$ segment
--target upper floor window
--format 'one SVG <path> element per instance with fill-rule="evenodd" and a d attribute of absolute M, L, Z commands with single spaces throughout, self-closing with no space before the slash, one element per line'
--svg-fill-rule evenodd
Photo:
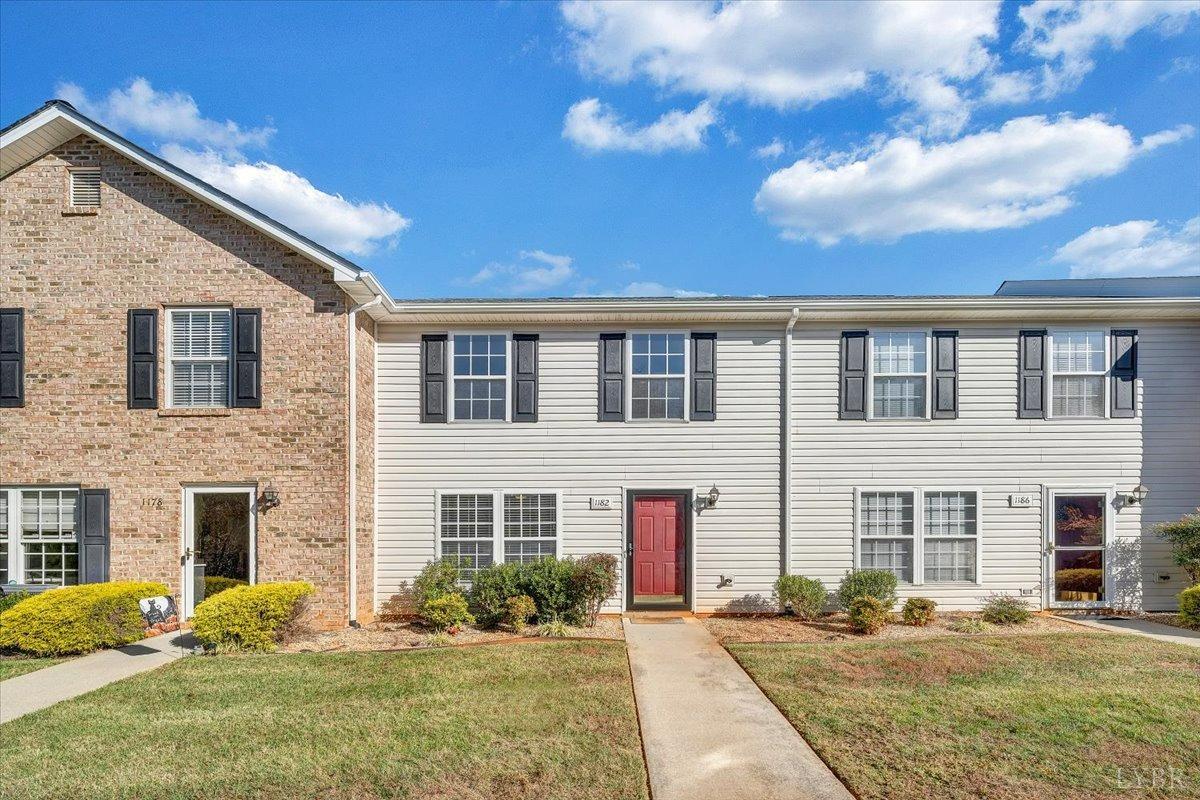
<path fill-rule="evenodd" d="M 11 583 L 41 585 L 74 585 L 79 581 L 77 525 L 78 491 L 74 489 L 0 488 L 0 583 Z"/>
<path fill-rule="evenodd" d="M 508 337 L 503 334 L 455 334 L 452 338 L 453 370 L 451 407 L 454 421 L 503 421 L 507 420 L 508 366 Z"/>
<path fill-rule="evenodd" d="M 174 407 L 225 407 L 229 406 L 231 334 L 231 309 L 171 309 L 169 313 L 168 358 L 170 405 Z"/>
<path fill-rule="evenodd" d="M 1051 334 L 1052 412 L 1053 417 L 1105 417 L 1106 336 L 1103 331 L 1056 331 Z"/>
<path fill-rule="evenodd" d="M 871 413 L 874 418 L 924 418 L 927 414 L 927 339 L 925 331 L 910 332 L 888 332 L 874 333 L 871 338 L 871 390 L 872 396 Z"/>
<path fill-rule="evenodd" d="M 630 337 L 631 378 L 630 419 L 662 420 L 685 419 L 686 409 L 686 336 L 682 333 L 632 333 Z"/>

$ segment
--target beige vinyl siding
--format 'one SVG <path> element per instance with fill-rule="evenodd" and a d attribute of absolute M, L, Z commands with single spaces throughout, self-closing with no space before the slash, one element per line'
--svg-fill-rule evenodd
<path fill-rule="evenodd" d="M 439 331 L 380 325 L 378 350 L 378 603 L 399 591 L 435 553 L 435 491 L 497 489 L 562 491 L 561 538 L 564 556 L 603 552 L 624 554 L 625 489 L 687 489 L 705 493 L 714 483 L 722 490 L 718 507 L 693 515 L 693 595 L 696 611 L 773 608 L 770 587 L 777 576 L 780 552 L 779 485 L 781 324 L 778 329 L 751 330 L 718 325 L 691 327 L 698 331 L 717 331 L 718 413 L 713 422 L 597 422 L 597 334 L 621 329 L 613 326 L 570 329 L 519 327 L 516 332 L 539 333 L 539 421 L 535 423 L 469 423 L 423 424 L 419 422 L 419 355 L 421 334 Z M 610 498 L 612 510 L 589 510 L 591 497 Z M 721 574 L 734 579 L 733 586 L 716 589 Z M 611 612 L 622 608 L 623 595 L 608 605 Z"/>
<path fill-rule="evenodd" d="M 929 596 L 948 608 L 973 608 L 990 593 L 1036 590 L 1035 602 L 1042 602 L 1043 487 L 1115 488 L 1122 495 L 1142 481 L 1152 492 L 1146 504 L 1114 510 L 1113 601 L 1144 602 L 1146 609 L 1173 608 L 1175 595 L 1184 587 L 1184 576 L 1150 528 L 1156 523 L 1179 516 L 1200 504 L 1200 327 L 1114 323 L 1102 326 L 1073 324 L 1072 328 L 1134 328 L 1139 330 L 1139 415 L 1131 419 L 1017 420 L 1017 326 L 985 327 L 939 321 L 936 327 L 959 329 L 959 418 L 955 420 L 837 420 L 839 328 L 798 326 L 794 333 L 792 548 L 792 571 L 823 579 L 832 589 L 853 563 L 854 488 L 981 489 L 982 585 L 915 585 L 901 594 Z M 1037 497 L 1033 508 L 1008 508 L 1009 494 L 1030 492 Z M 1055 326 L 1049 321 L 1030 321 L 1026 327 Z M 1157 582 L 1157 574 L 1170 574 L 1168 582 Z M 846 328 L 889 328 L 857 324 Z"/>

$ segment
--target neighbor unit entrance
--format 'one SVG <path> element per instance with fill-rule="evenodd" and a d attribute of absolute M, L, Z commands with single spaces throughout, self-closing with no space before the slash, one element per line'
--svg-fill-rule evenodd
<path fill-rule="evenodd" d="M 1110 522 L 1109 493 L 1104 491 L 1049 490 L 1047 498 L 1047 566 L 1049 603 L 1051 607 L 1103 607 L 1112 603 L 1109 594 L 1107 542 Z"/>
<path fill-rule="evenodd" d="M 256 489 L 252 486 L 199 486 L 184 488 L 182 610 L 185 618 L 191 617 L 195 608 L 205 597 L 232 585 L 254 583 L 256 567 Z"/>
<path fill-rule="evenodd" d="M 688 494 L 684 492 L 628 492 L 627 541 L 627 607 L 636 610 L 672 610 L 689 608 L 690 602 L 688 559 L 690 532 L 690 518 L 688 512 Z"/>

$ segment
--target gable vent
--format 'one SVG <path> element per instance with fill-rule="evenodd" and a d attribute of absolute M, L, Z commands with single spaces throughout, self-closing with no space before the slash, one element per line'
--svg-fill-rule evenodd
<path fill-rule="evenodd" d="M 70 180 L 70 205 L 74 207 L 100 207 L 100 172 L 98 168 L 77 168 L 69 170 Z"/>

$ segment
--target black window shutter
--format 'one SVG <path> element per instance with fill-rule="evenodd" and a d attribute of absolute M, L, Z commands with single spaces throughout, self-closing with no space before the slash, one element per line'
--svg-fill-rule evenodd
<path fill-rule="evenodd" d="M 109 581 L 109 491 L 105 489 L 84 489 L 81 493 L 81 516 L 79 528 L 79 583 L 94 583 Z"/>
<path fill-rule="evenodd" d="M 1111 416 L 1115 418 L 1131 418 L 1136 416 L 1137 351 L 1138 343 L 1137 330 L 1111 330 L 1111 337 L 1113 361 L 1110 372 L 1111 397 L 1110 408 Z"/>
<path fill-rule="evenodd" d="M 24 353 L 24 308 L 2 308 L 0 312 L 0 408 L 8 408 L 23 407 L 25 398 L 24 387 L 25 358 Z"/>
<path fill-rule="evenodd" d="M 130 309 L 128 313 L 127 352 L 127 406 L 132 409 L 153 409 L 158 407 L 157 379 L 158 355 L 158 313 L 156 309 Z"/>
<path fill-rule="evenodd" d="M 716 333 L 698 333 L 692 332 L 691 373 L 691 403 L 690 416 L 693 421 L 711 421 L 716 419 L 715 407 L 716 399 Z"/>
<path fill-rule="evenodd" d="M 839 394 L 839 419 L 860 419 L 866 419 L 865 399 L 866 395 L 867 331 L 843 331 L 841 338 Z"/>
<path fill-rule="evenodd" d="M 420 422 L 431 423 L 444 423 L 448 421 L 447 408 L 447 346 L 448 336 L 444 334 L 422 335 L 421 344 L 420 393 Z"/>
<path fill-rule="evenodd" d="M 537 334 L 513 334 L 514 363 L 513 367 L 512 422 L 538 422 L 538 360 L 539 338 Z"/>
<path fill-rule="evenodd" d="M 598 392 L 599 390 L 598 421 L 623 421 L 625 417 L 624 412 L 624 333 L 601 333 L 599 339 Z"/>
<path fill-rule="evenodd" d="M 1045 392 L 1046 354 L 1045 350 L 1046 330 L 1023 330 L 1019 332 L 1018 405 L 1018 418 L 1046 418 Z"/>
<path fill-rule="evenodd" d="M 261 331 L 261 309 L 234 309 L 233 316 L 234 327 L 233 348 L 234 364 L 233 385 L 233 407 L 242 408 L 260 408 L 262 404 L 261 379 L 261 362 L 262 354 Z"/>
<path fill-rule="evenodd" d="M 958 417 L 958 383 L 957 379 L 958 357 L 957 343 L 958 331 L 934 330 L 932 334 L 933 342 L 933 386 L 932 419 L 953 419 Z"/>

